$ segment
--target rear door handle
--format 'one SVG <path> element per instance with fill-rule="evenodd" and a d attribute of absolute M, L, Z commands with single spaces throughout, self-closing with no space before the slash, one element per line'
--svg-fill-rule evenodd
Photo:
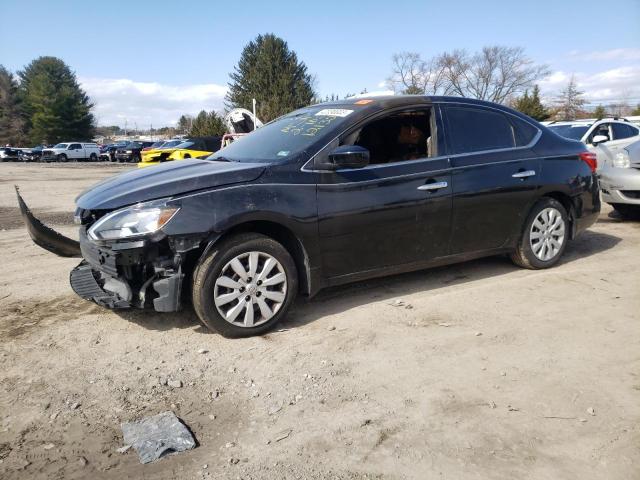
<path fill-rule="evenodd" d="M 425 184 L 418 187 L 417 188 L 418 190 L 425 191 L 433 191 L 448 187 L 448 183 L 445 181 L 440 181 L 442 182 L 437 182 Z"/>
<path fill-rule="evenodd" d="M 527 171 L 522 171 L 512 174 L 512 177 L 515 178 L 525 178 L 533 176 L 537 175 L 535 174 L 537 173 L 533 170 L 525 170 Z"/>

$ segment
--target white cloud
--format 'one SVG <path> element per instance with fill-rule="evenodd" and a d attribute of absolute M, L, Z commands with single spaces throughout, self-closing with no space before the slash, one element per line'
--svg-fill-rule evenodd
<path fill-rule="evenodd" d="M 603 61 L 622 60 L 631 61 L 640 59 L 640 48 L 619 48 L 614 49 L 586 52 L 576 50 L 570 51 L 568 55 L 572 59 L 584 61 Z"/>
<path fill-rule="evenodd" d="M 95 104 L 95 113 L 99 125 L 120 125 L 124 127 L 125 119 L 131 129 L 136 122 L 139 128 L 147 128 L 151 124 L 156 127 L 174 124 L 182 114 L 196 114 L 203 109 L 208 111 L 223 109 L 227 86 L 212 84 L 169 85 L 156 82 L 138 82 L 128 79 L 120 79 L 81 77 L 79 82 Z"/>
<path fill-rule="evenodd" d="M 380 81 L 377 85 L 378 88 L 384 88 L 388 87 L 388 81 L 386 80 Z"/>
<path fill-rule="evenodd" d="M 546 100 L 552 100 L 568 84 L 573 74 L 579 90 L 584 91 L 584 96 L 588 103 L 598 103 L 617 102 L 625 100 L 635 103 L 640 101 L 640 65 L 627 66 L 614 68 L 591 74 L 580 72 L 574 72 L 556 71 L 540 82 L 540 87 Z"/>

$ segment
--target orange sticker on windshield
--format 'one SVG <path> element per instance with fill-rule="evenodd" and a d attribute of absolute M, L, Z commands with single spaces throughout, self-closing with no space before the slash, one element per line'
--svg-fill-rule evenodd
<path fill-rule="evenodd" d="M 361 99 L 363 100 L 359 100 L 355 102 L 354 101 L 354 105 L 365 105 L 373 102 L 373 100 L 369 99 Z"/>

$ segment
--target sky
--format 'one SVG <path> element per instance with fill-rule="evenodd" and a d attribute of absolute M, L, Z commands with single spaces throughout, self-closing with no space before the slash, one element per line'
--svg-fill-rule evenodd
<path fill-rule="evenodd" d="M 76 73 L 79 81 L 93 101 L 98 124 L 148 128 L 174 124 L 182 113 L 196 114 L 200 110 L 222 110 L 229 77 L 245 45 L 260 33 L 273 33 L 285 39 L 316 78 L 316 88 L 320 96 L 386 90 L 394 52 L 416 51 L 425 58 L 454 49 L 480 50 L 485 45 L 522 46 L 530 59 L 550 67 L 551 75 L 540 82 L 544 98 L 552 99 L 574 76 L 590 105 L 624 100 L 640 104 L 640 0 L 613 0 L 606 2 L 587 0 L 457 0 L 449 1 L 367 0 L 306 2 L 302 0 L 232 1 L 94 0 L 0 0 L 0 18 L 7 20 L 0 29 L 0 63 L 15 73 L 40 55 L 61 57 Z"/>

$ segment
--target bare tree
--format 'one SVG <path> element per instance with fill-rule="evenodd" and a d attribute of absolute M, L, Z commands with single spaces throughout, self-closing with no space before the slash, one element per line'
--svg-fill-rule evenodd
<path fill-rule="evenodd" d="M 586 103 L 583 97 L 584 92 L 578 90 L 578 88 L 573 74 L 567 86 L 560 94 L 556 101 L 559 110 L 558 115 L 564 120 L 571 120 L 577 118 L 582 110 L 582 106 Z"/>
<path fill-rule="evenodd" d="M 444 81 L 443 70 L 435 58 L 427 61 L 423 60 L 419 53 L 411 52 L 404 52 L 392 55 L 392 74 L 387 80 L 388 85 L 397 93 L 412 94 L 443 94 Z"/>
<path fill-rule="evenodd" d="M 545 65 L 537 65 L 526 55 L 521 47 L 489 46 L 483 48 L 479 53 L 471 54 L 464 50 L 456 50 L 450 53 L 446 52 L 440 56 L 437 63 L 443 70 L 444 79 L 448 92 L 456 95 L 503 103 L 532 87 L 534 83 L 549 74 L 549 68 Z"/>

